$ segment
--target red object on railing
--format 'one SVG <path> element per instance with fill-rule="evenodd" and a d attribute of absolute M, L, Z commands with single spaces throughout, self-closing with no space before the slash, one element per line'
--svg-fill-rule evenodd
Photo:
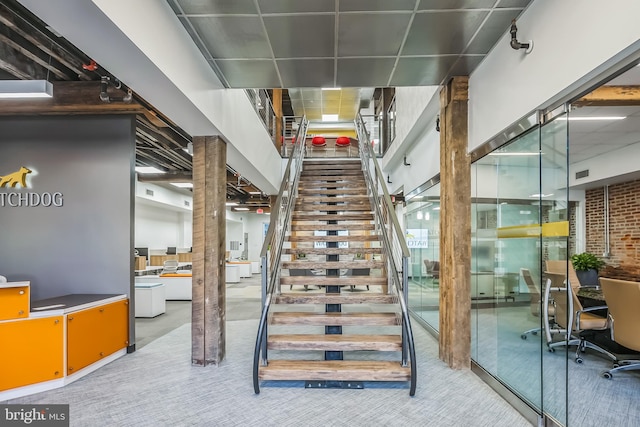
<path fill-rule="evenodd" d="M 336 138 L 336 145 L 340 147 L 345 147 L 350 145 L 350 142 L 351 144 L 350 138 L 343 136 Z"/>
<path fill-rule="evenodd" d="M 326 144 L 326 139 L 322 136 L 314 136 L 312 139 L 312 145 L 315 146 L 325 146 Z"/>
<path fill-rule="evenodd" d="M 95 60 L 92 59 L 89 64 L 83 64 L 82 67 L 84 70 L 91 71 L 95 71 L 98 67 L 98 66 Z"/>

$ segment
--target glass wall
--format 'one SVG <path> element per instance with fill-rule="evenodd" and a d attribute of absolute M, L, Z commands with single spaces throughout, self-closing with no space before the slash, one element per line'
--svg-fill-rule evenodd
<path fill-rule="evenodd" d="M 409 308 L 417 315 L 437 331 L 439 327 L 439 251 L 440 185 L 438 184 L 408 200 L 405 218 L 406 241 L 410 251 L 409 280 Z"/>
<path fill-rule="evenodd" d="M 472 359 L 531 406 L 566 425 L 566 347 L 552 353 L 548 351 L 545 334 L 541 332 L 542 321 L 540 296 L 543 289 L 545 260 L 566 260 L 568 255 L 567 186 L 567 140 L 566 121 L 560 118 L 542 127 L 535 127 L 506 145 L 475 162 L 472 166 L 472 248 L 471 281 L 472 311 Z"/>

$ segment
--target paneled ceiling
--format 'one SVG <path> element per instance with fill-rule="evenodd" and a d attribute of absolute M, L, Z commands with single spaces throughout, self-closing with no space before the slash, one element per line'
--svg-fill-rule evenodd
<path fill-rule="evenodd" d="M 238 88 L 265 88 L 380 87 L 438 85 L 451 75 L 469 75 L 510 26 L 511 20 L 517 17 L 532 0 L 243 0 L 167 0 L 210 64 L 227 87 Z"/>

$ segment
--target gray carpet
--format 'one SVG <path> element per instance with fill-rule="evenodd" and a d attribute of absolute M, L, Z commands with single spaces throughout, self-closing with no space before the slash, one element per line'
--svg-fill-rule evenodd
<path fill-rule="evenodd" d="M 376 384 L 361 390 L 305 389 L 297 382 L 277 382 L 263 383 L 260 396 L 253 393 L 251 367 L 257 319 L 227 321 L 227 358 L 220 366 L 203 368 L 190 366 L 190 325 L 186 324 L 151 342 L 134 353 L 123 357 L 80 380 L 63 388 L 14 400 L 9 403 L 70 403 L 72 426 L 309 426 L 526 426 L 530 424 L 470 371 L 451 371 L 437 357 L 437 342 L 419 327 L 415 330 L 418 359 L 418 385 L 416 397 L 410 398 L 406 384 Z"/>

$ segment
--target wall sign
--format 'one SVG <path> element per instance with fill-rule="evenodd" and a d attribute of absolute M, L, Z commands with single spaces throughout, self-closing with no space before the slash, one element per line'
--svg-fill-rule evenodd
<path fill-rule="evenodd" d="M 41 192 L 43 193 L 24 191 L 9 191 L 11 192 L 0 191 L 0 207 L 59 207 L 63 206 L 63 194 L 59 192 Z M 27 183 L 27 177 L 34 171 L 22 165 L 17 171 L 8 174 L 4 176 L 0 175 L 0 189 L 17 189 L 19 185 L 20 189 L 26 189 L 30 188 Z"/>

